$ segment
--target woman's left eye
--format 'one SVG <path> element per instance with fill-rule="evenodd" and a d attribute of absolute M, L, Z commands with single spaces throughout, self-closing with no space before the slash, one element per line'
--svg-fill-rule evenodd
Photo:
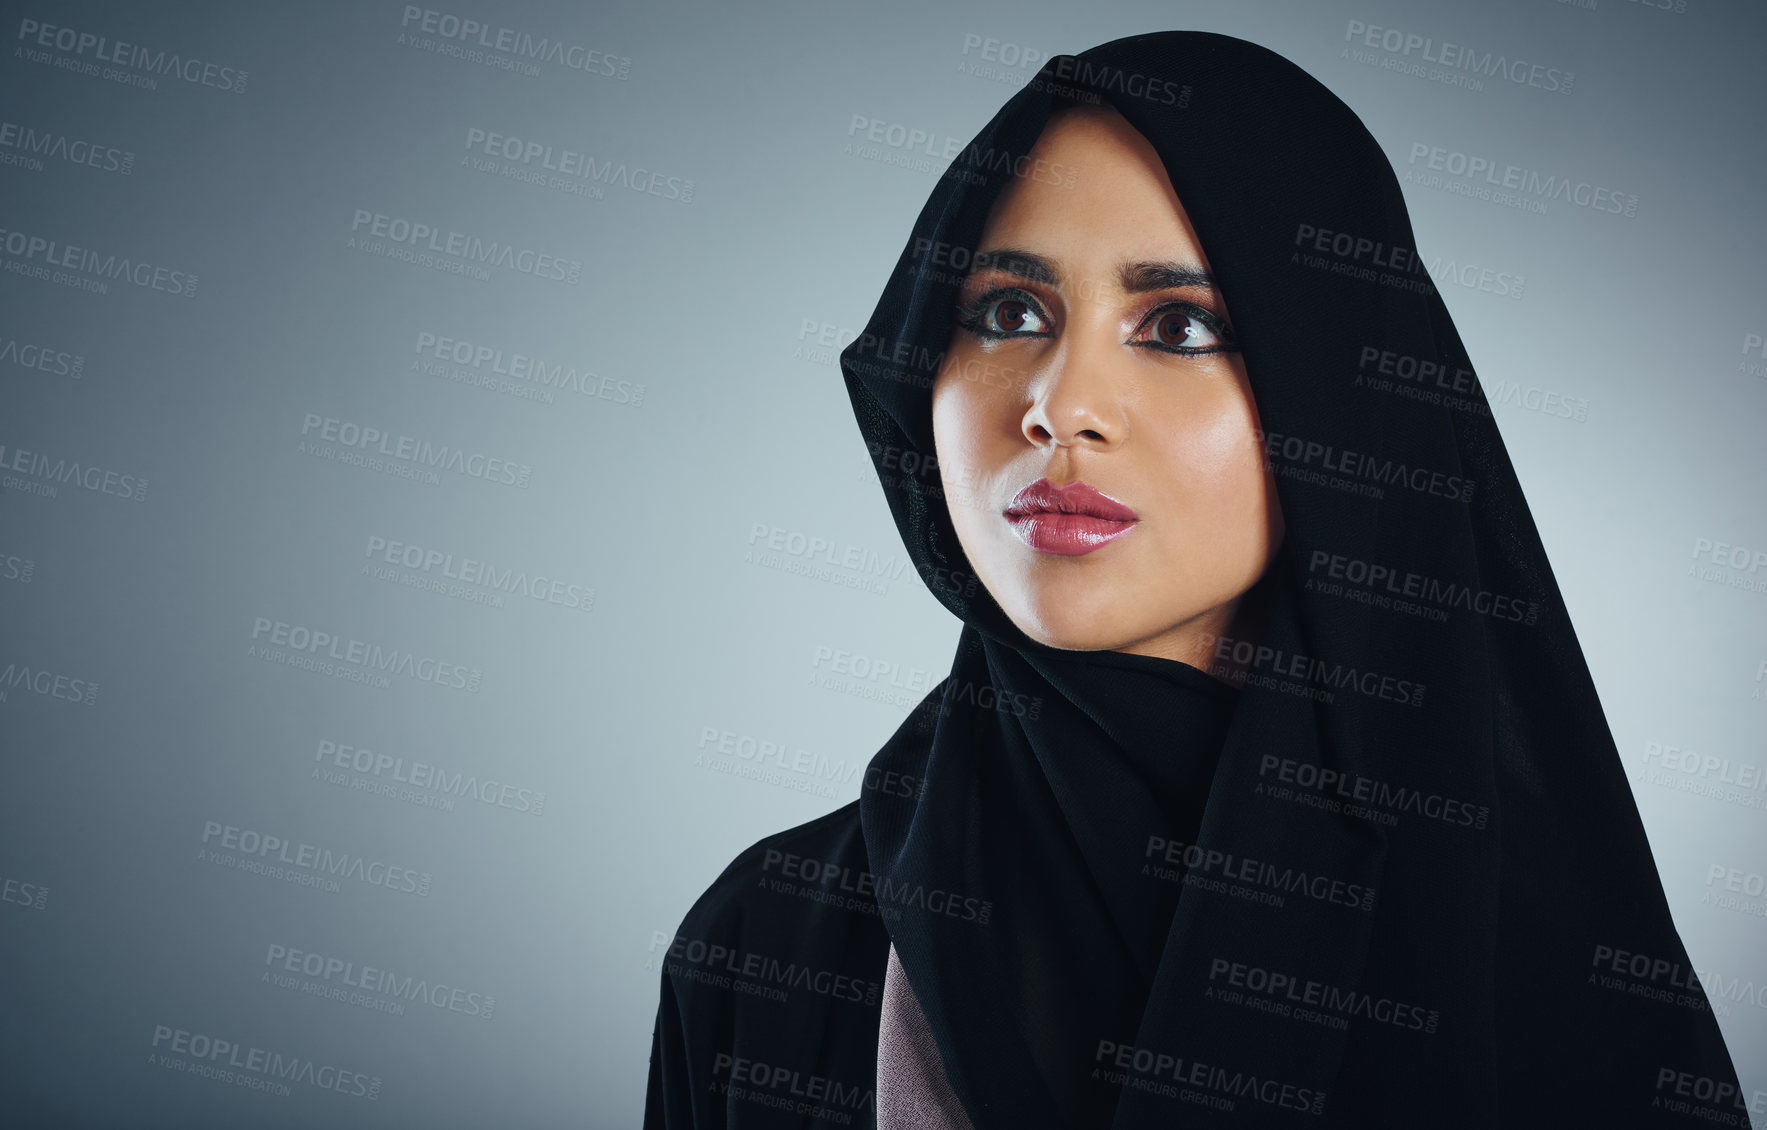
<path fill-rule="evenodd" d="M 1196 306 L 1165 306 L 1151 314 L 1137 332 L 1153 335 L 1139 340 L 1172 352 L 1213 352 L 1235 349 L 1232 332 L 1214 316 Z"/>

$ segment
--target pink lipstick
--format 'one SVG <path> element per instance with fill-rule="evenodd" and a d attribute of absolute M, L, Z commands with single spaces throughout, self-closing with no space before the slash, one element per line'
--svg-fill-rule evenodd
<path fill-rule="evenodd" d="M 1130 531 L 1139 519 L 1132 509 L 1078 480 L 1058 489 L 1045 477 L 1021 489 L 1002 513 L 1017 535 L 1036 551 L 1067 556 L 1077 556 L 1093 552 Z"/>

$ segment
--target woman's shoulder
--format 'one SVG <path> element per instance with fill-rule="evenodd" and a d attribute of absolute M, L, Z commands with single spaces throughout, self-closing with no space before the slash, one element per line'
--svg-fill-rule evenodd
<path fill-rule="evenodd" d="M 876 925 L 876 909 L 856 800 L 827 814 L 760 839 L 737 855 L 692 905 L 681 923 L 678 940 L 727 945 L 769 937 L 789 939 L 800 945 L 810 941 L 797 931 L 856 915 Z"/>
<path fill-rule="evenodd" d="M 856 801 L 817 819 L 763 838 L 737 855 L 687 912 L 662 961 L 661 999 L 653 1040 L 645 1126 L 654 1130 L 731 1130 L 766 1118 L 810 1089 L 850 1119 L 864 1118 L 872 1111 L 881 997 L 890 939 L 877 914 Z"/>

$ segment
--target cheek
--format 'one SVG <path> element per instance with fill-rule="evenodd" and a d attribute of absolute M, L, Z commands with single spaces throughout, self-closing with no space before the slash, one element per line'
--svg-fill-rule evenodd
<path fill-rule="evenodd" d="M 1172 420 L 1166 433 L 1172 440 L 1163 447 L 1161 477 L 1175 487 L 1167 499 L 1180 515 L 1213 519 L 1208 527 L 1216 536 L 1207 539 L 1217 544 L 1244 523 L 1245 516 L 1262 514 L 1267 488 L 1266 473 L 1257 443 L 1255 419 L 1247 403 L 1236 398 L 1215 403 L 1200 418 L 1194 413 Z"/>
<path fill-rule="evenodd" d="M 965 441 L 970 432 L 968 424 L 972 411 L 959 385 L 942 376 L 934 386 L 932 400 L 932 413 L 936 451 L 942 465 L 958 463 L 964 455 Z"/>
<path fill-rule="evenodd" d="M 1017 452 L 1014 442 L 1017 418 L 1010 402 L 995 389 L 958 377 L 942 378 L 934 390 L 932 411 L 936 452 L 947 498 L 953 505 L 953 519 L 957 520 L 956 506 L 963 504 L 983 504 L 986 499 L 973 499 Z"/>
<path fill-rule="evenodd" d="M 1204 411 L 1192 415 L 1191 433 L 1186 446 L 1193 452 L 1197 470 L 1219 475 L 1235 475 L 1250 467 L 1262 474 L 1262 463 L 1257 442 L 1257 418 L 1248 393 L 1241 388 L 1228 391 L 1214 398 Z"/>

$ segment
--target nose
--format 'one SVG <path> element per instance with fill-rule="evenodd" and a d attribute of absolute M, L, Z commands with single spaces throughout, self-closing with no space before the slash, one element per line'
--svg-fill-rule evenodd
<path fill-rule="evenodd" d="M 1034 446 L 1073 446 L 1105 450 L 1118 446 L 1127 438 L 1128 422 L 1120 370 L 1126 359 L 1121 354 L 1126 347 L 1113 337 L 1114 327 L 1085 328 L 1071 326 L 1029 386 L 1031 401 L 1021 421 L 1021 431 Z"/>

